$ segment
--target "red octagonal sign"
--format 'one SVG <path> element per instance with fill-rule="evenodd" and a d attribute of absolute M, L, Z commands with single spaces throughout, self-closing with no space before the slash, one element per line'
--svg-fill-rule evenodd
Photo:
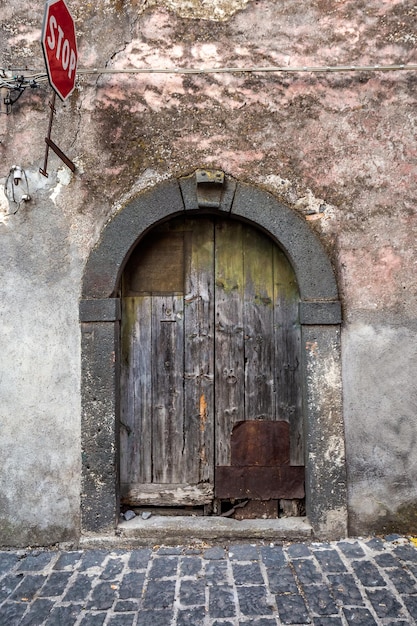
<path fill-rule="evenodd" d="M 74 21 L 64 0 L 48 0 L 46 4 L 42 33 L 42 46 L 49 80 L 52 87 L 62 100 L 66 100 L 74 89 L 78 56 Z"/>

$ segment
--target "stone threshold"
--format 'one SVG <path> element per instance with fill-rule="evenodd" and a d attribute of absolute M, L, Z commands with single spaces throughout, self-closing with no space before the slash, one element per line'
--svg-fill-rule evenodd
<path fill-rule="evenodd" d="M 120 522 L 113 535 L 84 535 L 79 539 L 79 548 L 129 548 L 159 545 L 190 545 L 221 544 L 233 542 L 244 542 L 248 543 L 259 542 L 277 543 L 285 541 L 306 540 L 311 539 L 313 535 L 312 527 L 306 517 L 298 517 L 271 519 L 237 520 L 219 517 L 185 516 L 152 516 L 145 521 L 140 515 L 131 520 Z"/>

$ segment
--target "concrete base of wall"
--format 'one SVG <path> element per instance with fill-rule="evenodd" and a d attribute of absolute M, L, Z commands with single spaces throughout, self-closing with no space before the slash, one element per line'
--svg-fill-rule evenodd
<path fill-rule="evenodd" d="M 217 544 L 231 541 L 236 542 L 243 541 L 247 543 L 263 541 L 268 542 L 274 542 L 304 540 L 312 538 L 312 528 L 307 518 L 301 517 L 274 519 L 243 520 L 239 521 L 231 519 L 216 517 L 153 516 L 147 520 L 137 517 L 132 520 L 120 523 L 115 533 L 111 535 L 83 535 L 79 543 L 79 548 L 96 548 L 105 547 L 125 548 L 138 546 L 199 544 L 204 543 Z"/>

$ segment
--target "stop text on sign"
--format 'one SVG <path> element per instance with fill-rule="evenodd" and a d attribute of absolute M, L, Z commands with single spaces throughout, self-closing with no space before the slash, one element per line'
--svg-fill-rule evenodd
<path fill-rule="evenodd" d="M 47 0 L 45 8 L 44 20 L 42 32 L 42 46 L 49 80 L 51 85 L 58 95 L 64 100 L 71 94 L 74 89 L 78 56 L 74 21 L 64 0 Z"/>
<path fill-rule="evenodd" d="M 77 56 L 68 39 L 64 37 L 64 31 L 58 23 L 54 15 L 51 15 L 49 19 L 49 35 L 47 38 L 47 44 L 50 50 L 55 52 L 55 56 L 56 60 L 61 62 L 62 68 L 65 72 L 68 71 L 68 77 L 70 80 L 76 68 Z"/>

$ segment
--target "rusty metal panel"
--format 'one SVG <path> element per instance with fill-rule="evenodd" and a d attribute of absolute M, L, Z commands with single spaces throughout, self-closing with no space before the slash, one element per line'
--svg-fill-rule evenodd
<path fill-rule="evenodd" d="M 236 467 L 249 466 L 276 466 L 289 465 L 290 461 L 290 447 L 289 426 L 288 422 L 281 421 L 251 420 L 239 422 L 233 429 L 231 439 L 231 465 Z"/>
<path fill-rule="evenodd" d="M 215 497 L 220 499 L 239 498 L 243 499 L 247 498 L 257 500 L 303 498 L 305 494 L 304 485 L 304 467 L 286 465 L 279 467 L 264 467 L 260 466 L 244 467 L 217 466 L 215 470 Z"/>

